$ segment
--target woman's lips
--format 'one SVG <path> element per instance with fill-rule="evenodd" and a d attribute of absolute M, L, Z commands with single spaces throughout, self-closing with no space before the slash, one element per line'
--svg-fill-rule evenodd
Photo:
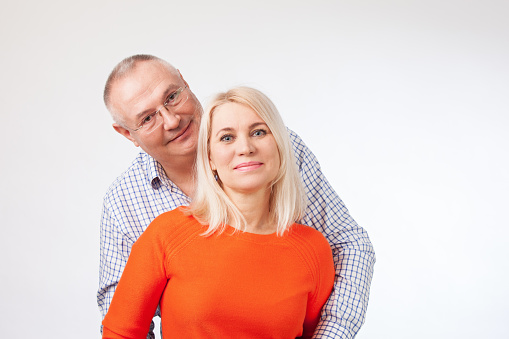
<path fill-rule="evenodd" d="M 235 166 L 234 170 L 237 170 L 242 172 L 254 170 L 262 166 L 264 164 L 260 162 L 245 162 L 247 163 L 242 163 L 236 166 Z"/>

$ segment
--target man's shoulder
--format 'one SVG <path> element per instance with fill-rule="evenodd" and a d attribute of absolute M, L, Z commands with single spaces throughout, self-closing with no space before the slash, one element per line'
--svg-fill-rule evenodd
<path fill-rule="evenodd" d="M 296 132 L 292 130 L 287 127 L 287 130 L 289 134 L 291 144 L 294 151 L 296 157 L 298 161 L 302 161 L 305 157 L 313 156 L 311 151 L 302 139 Z"/>
<path fill-rule="evenodd" d="M 290 140 L 292 143 L 293 144 L 298 144 L 303 143 L 302 139 L 301 138 L 296 132 L 291 129 L 287 127 L 287 130 L 289 134 Z"/>
<path fill-rule="evenodd" d="M 150 156 L 144 152 L 140 152 L 124 172 L 121 173 L 113 182 L 109 187 L 105 195 L 105 200 L 117 197 L 124 192 L 132 190 L 140 189 L 140 188 L 151 184 L 149 174 L 149 165 L 152 160 Z"/>
<path fill-rule="evenodd" d="M 299 135 L 295 132 L 287 127 L 291 143 L 292 149 L 293 149 L 295 158 L 300 171 L 302 172 L 304 168 L 314 169 L 312 170 L 316 172 L 316 168 L 319 168 L 319 163 L 312 151 L 308 147 Z"/>

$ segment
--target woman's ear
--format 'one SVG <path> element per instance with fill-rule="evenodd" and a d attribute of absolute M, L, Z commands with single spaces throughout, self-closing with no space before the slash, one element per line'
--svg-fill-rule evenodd
<path fill-rule="evenodd" d="M 212 170 L 214 171 L 218 170 L 217 169 L 212 160 L 209 158 L 209 164 Z"/>

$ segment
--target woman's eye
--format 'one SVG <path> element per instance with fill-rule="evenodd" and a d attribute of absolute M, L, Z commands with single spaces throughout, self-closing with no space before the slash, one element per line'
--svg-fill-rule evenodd
<path fill-rule="evenodd" d="M 261 129 L 257 130 L 256 130 L 251 134 L 254 136 L 262 136 L 267 134 L 267 132 L 265 130 Z"/>
<path fill-rule="evenodd" d="M 229 142 L 233 140 L 233 136 L 231 135 L 223 135 L 220 139 L 220 141 Z"/>

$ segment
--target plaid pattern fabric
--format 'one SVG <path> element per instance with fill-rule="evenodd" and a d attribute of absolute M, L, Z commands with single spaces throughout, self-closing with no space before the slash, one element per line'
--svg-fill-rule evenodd
<path fill-rule="evenodd" d="M 327 238 L 332 248 L 336 269 L 336 280 L 333 292 L 322 311 L 322 316 L 315 333 L 316 338 L 353 338 L 363 324 L 367 307 L 375 257 L 372 245 L 367 234 L 351 217 L 346 207 L 321 172 L 320 166 L 314 155 L 294 132 L 289 131 L 297 162 L 308 196 L 308 208 L 305 218 L 297 222 L 316 228 Z M 110 187 L 104 199 L 101 221 L 99 289 L 97 295 L 97 300 L 102 316 L 106 314 L 115 290 L 128 258 L 132 245 L 155 217 L 162 213 L 183 205 L 189 205 L 190 199 L 182 191 L 167 178 L 161 165 L 146 153 L 141 152 L 131 165 Z M 150 332 L 148 338 L 154 338 Z"/>

